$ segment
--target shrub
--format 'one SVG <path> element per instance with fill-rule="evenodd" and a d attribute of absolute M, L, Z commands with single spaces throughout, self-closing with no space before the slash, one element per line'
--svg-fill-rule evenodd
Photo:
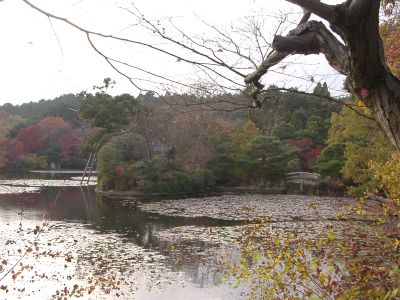
<path fill-rule="evenodd" d="M 158 180 L 161 176 L 162 178 L 162 174 L 167 172 L 180 169 L 176 162 L 172 160 L 164 158 L 155 158 L 157 159 L 142 162 L 140 166 L 141 177 L 142 176 L 149 179 Z"/>
<path fill-rule="evenodd" d="M 144 180 L 144 183 L 142 187 L 140 188 L 143 192 L 148 193 L 152 193 L 157 192 L 157 187 L 156 182 L 155 182 L 152 180 Z"/>
<path fill-rule="evenodd" d="M 384 190 L 388 196 L 393 199 L 400 200 L 400 154 L 394 154 L 391 160 L 384 163 L 377 163 L 371 162 L 368 167 L 372 170 L 374 179 L 378 181 L 378 187 Z"/>
<path fill-rule="evenodd" d="M 144 138 L 137 134 L 129 133 L 127 134 L 119 135 L 111 138 L 107 143 L 102 146 L 98 153 L 98 157 L 97 164 L 99 180 L 98 183 L 99 188 L 104 190 L 108 189 L 125 190 L 132 188 L 134 179 L 137 179 L 138 174 L 136 162 L 139 160 L 147 158 L 148 149 Z"/>
<path fill-rule="evenodd" d="M 156 188 L 159 193 L 170 193 L 171 191 L 170 184 L 168 182 L 164 181 L 158 181 L 156 184 Z"/>
<path fill-rule="evenodd" d="M 139 189 L 146 193 L 194 193 L 199 192 L 207 188 L 213 187 L 215 184 L 214 176 L 212 174 L 209 170 L 198 170 L 191 172 L 187 172 L 175 170 L 162 174 L 163 180 L 154 180 L 150 178 L 145 179 L 143 185 Z"/>
<path fill-rule="evenodd" d="M 107 174 L 103 174 L 98 176 L 98 182 L 97 184 L 100 190 L 106 190 L 113 189 L 114 187 L 115 179 L 113 175 L 112 177 L 105 175 Z"/>
<path fill-rule="evenodd" d="M 129 190 L 129 186 L 125 180 L 121 179 L 117 179 L 116 181 L 115 179 L 114 185 L 114 189 L 118 191 L 124 191 Z"/>

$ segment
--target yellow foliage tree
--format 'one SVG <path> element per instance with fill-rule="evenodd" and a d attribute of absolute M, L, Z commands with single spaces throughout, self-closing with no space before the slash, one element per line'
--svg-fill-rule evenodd
<path fill-rule="evenodd" d="M 390 160 L 392 151 L 394 150 L 387 138 L 374 121 L 361 116 L 351 109 L 344 107 L 342 111 L 338 114 L 334 114 L 332 118 L 332 125 L 329 132 L 328 144 L 342 143 L 346 145 L 345 154 L 346 160 L 342 172 L 345 178 L 351 178 L 356 183 L 361 184 L 369 181 L 373 177 L 371 171 L 368 167 L 369 162 L 373 161 L 378 163 L 382 163 Z M 368 113 L 367 109 L 363 107 L 360 101 L 356 105 L 361 107 L 363 114 Z"/>
<path fill-rule="evenodd" d="M 386 192 L 391 199 L 395 200 L 400 201 L 400 155 L 397 153 L 393 154 L 392 159 L 388 161 L 383 163 L 371 162 L 369 165 L 375 179 L 379 183 L 381 188 Z"/>
<path fill-rule="evenodd" d="M 240 128 L 236 131 L 233 137 L 234 141 L 234 143 L 238 146 L 238 150 L 243 150 L 247 145 L 250 140 L 260 135 L 261 133 L 260 129 L 257 128 L 253 122 L 249 120 Z"/>

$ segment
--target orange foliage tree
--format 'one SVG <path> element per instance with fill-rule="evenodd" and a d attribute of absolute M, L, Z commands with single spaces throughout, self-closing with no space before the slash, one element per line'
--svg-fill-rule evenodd
<path fill-rule="evenodd" d="M 400 14 L 398 6 L 399 2 L 398 0 L 386 0 L 382 3 L 387 20 L 383 22 L 380 28 L 382 40 L 383 40 L 386 60 L 388 65 L 395 76 L 400 77 Z"/>

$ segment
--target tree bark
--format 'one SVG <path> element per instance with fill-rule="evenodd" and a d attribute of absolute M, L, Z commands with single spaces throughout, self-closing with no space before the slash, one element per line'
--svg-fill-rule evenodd
<path fill-rule="evenodd" d="M 139 45 L 186 62 L 192 64 L 201 65 L 204 69 L 229 81 L 233 81 L 211 67 L 213 65 L 226 68 L 240 76 L 245 77 L 244 81 L 249 86 L 250 94 L 258 106 L 257 97 L 263 91 L 264 85 L 259 81 L 270 69 L 291 54 L 305 54 L 320 53 L 324 54 L 330 65 L 340 73 L 346 76 L 345 89 L 359 97 L 373 113 L 376 120 L 397 150 L 400 152 L 400 81 L 390 71 L 385 61 L 383 46 L 379 31 L 379 18 L 380 0 L 348 0 L 338 5 L 329 5 L 317 0 L 285 0 L 303 8 L 304 14 L 297 27 L 289 33 L 286 37 L 276 36 L 273 43 L 274 51 L 268 55 L 255 71 L 246 76 L 220 59 L 197 50 L 158 31 L 161 37 L 207 60 L 207 63 L 202 63 L 189 59 L 184 58 L 157 46 L 143 42 L 99 33 L 88 30 L 66 19 L 44 11 L 27 0 L 22 0 L 29 6 L 50 18 L 58 20 L 67 24 L 86 34 L 91 45 L 115 70 L 126 77 L 135 85 L 131 78 L 118 69 L 113 63 L 121 63 L 120 61 L 110 58 L 96 48 L 90 39 L 91 35 L 102 37 Z M 322 22 L 308 21 L 311 14 L 315 14 L 328 22 L 332 31 L 336 33 L 341 37 L 341 42 Z M 166 80 L 165 77 L 144 70 L 133 65 L 124 64 L 149 74 Z M 146 21 L 155 30 L 159 30 L 141 15 L 141 21 Z"/>
<path fill-rule="evenodd" d="M 379 31 L 379 18 L 380 0 L 348 0 L 336 6 L 328 5 L 315 0 L 285 0 L 300 6 L 304 9 L 319 16 L 329 22 L 331 29 L 340 36 L 343 42 L 339 41 L 321 22 L 311 21 L 301 24 L 286 36 L 276 36 L 273 43 L 273 47 L 276 52 L 273 56 L 280 58 L 272 61 L 269 56 L 256 71 L 246 77 L 245 82 L 253 85 L 256 89 L 263 85 L 258 82 L 271 66 L 276 64 L 289 55 L 294 54 L 302 54 L 323 53 L 331 66 L 340 73 L 346 76 L 345 87 L 348 91 L 360 98 L 373 113 L 376 120 L 397 150 L 400 152 L 400 81 L 392 74 L 385 61 L 383 46 Z M 253 90 L 253 96 L 257 94 Z"/>

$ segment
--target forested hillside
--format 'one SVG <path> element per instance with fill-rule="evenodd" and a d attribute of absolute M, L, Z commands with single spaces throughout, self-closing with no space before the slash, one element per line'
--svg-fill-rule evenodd
<path fill-rule="evenodd" d="M 0 111 L 1 134 L 0 139 L 1 154 L 0 158 L 1 160 L 0 165 L 9 170 L 30 169 L 43 169 L 50 168 L 50 166 L 68 168 L 81 168 L 85 161 L 80 156 L 80 146 L 90 133 L 91 129 L 86 127 L 79 115 L 79 104 L 76 96 L 71 94 L 67 94 L 51 100 L 42 100 L 38 102 L 32 102 L 14 106 L 8 103 L 1 106 Z"/>
<path fill-rule="evenodd" d="M 360 103 L 355 103 L 350 99 L 331 99 L 325 83 L 317 85 L 314 92 L 322 97 L 306 95 L 293 90 L 278 91 L 272 86 L 268 99 L 261 108 L 228 110 L 227 102 L 237 104 L 247 100 L 240 95 L 225 95 L 211 99 L 201 99 L 185 95 L 169 95 L 159 96 L 149 93 L 136 97 L 126 94 L 113 97 L 102 91 L 92 94 L 64 95 L 52 100 L 43 100 L 17 106 L 6 104 L 1 107 L 1 163 L 3 168 L 14 169 L 61 167 L 82 169 L 89 152 L 98 152 L 99 184 L 103 189 L 116 189 L 123 190 L 137 188 L 152 192 L 197 191 L 214 185 L 268 187 L 279 185 L 286 173 L 296 171 L 317 172 L 322 175 L 321 185 L 332 190 L 347 188 L 354 193 L 375 185 L 368 164 L 372 161 L 381 163 L 390 160 L 392 148 L 373 121 L 360 115 L 369 113 Z M 192 103 L 218 103 L 211 109 L 200 109 Z M 184 101 L 189 108 L 182 112 L 175 109 Z"/>
<path fill-rule="evenodd" d="M 67 94 L 56 98 L 52 100 L 41 100 L 37 102 L 32 102 L 26 103 L 19 105 L 14 105 L 7 103 L 1 106 L 1 111 L 5 112 L 11 115 L 17 115 L 26 120 L 30 123 L 36 122 L 43 118 L 47 116 L 57 116 L 63 118 L 64 120 L 72 125 L 77 126 L 79 125 L 79 116 L 76 112 L 79 108 L 79 104 L 76 95 L 71 94 Z"/>

